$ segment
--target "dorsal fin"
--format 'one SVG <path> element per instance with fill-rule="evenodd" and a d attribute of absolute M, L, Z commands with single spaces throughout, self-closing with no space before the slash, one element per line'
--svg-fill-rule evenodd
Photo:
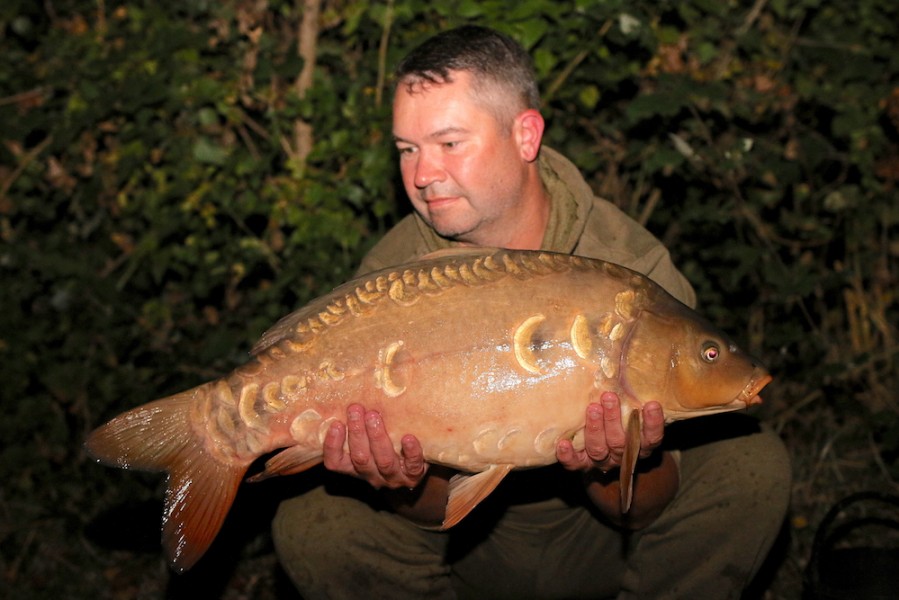
<path fill-rule="evenodd" d="M 474 246 L 460 246 L 437 250 L 424 255 L 418 259 L 422 261 L 450 257 L 458 257 L 463 258 L 471 256 L 480 256 L 494 253 L 500 250 L 499 248 Z"/>

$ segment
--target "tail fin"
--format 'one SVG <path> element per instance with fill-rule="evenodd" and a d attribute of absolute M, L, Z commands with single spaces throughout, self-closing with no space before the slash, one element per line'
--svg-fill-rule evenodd
<path fill-rule="evenodd" d="M 191 429 L 189 414 L 197 394 L 207 393 L 201 387 L 143 405 L 116 417 L 90 434 L 86 442 L 87 452 L 101 463 L 122 468 L 168 473 L 163 520 L 162 543 L 172 567 L 180 572 L 187 570 L 205 553 L 220 529 L 248 465 L 223 463 L 209 453 L 203 441 Z"/>

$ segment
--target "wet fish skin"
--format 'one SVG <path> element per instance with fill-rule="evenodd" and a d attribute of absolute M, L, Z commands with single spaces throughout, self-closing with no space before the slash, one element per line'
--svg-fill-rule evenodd
<path fill-rule="evenodd" d="M 554 463 L 556 442 L 566 437 L 582 448 L 585 409 L 592 389 L 618 392 L 629 433 L 627 463 L 622 470 L 622 506 L 629 504 L 630 479 L 639 446 L 640 407 L 651 399 L 662 403 L 667 421 L 738 409 L 760 401 L 757 394 L 770 380 L 769 373 L 711 325 L 644 276 L 611 263 L 554 253 L 482 249 L 442 254 L 352 281 L 282 319 L 258 341 L 251 360 L 225 377 L 121 414 L 89 435 L 86 449 L 100 462 L 124 468 L 167 472 L 169 477 L 163 521 L 163 542 L 174 569 L 186 570 L 200 558 L 215 537 L 249 465 L 259 457 L 282 448 L 253 479 L 300 472 L 321 462 L 323 438 L 332 420 L 344 418 L 346 407 L 354 401 L 381 412 L 392 433 L 417 435 L 428 461 L 469 473 L 452 481 L 445 528 L 457 523 L 513 469 Z"/>

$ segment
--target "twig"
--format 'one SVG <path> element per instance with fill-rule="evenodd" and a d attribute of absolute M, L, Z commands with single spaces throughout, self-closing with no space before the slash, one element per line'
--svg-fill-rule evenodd
<path fill-rule="evenodd" d="M 5 181 L 0 184 L 0 202 L 5 200 L 10 189 L 17 178 L 22 174 L 29 164 L 35 160 L 38 156 L 52 141 L 52 135 L 48 135 L 43 141 L 29 151 L 22 159 L 16 168 Z"/>
<path fill-rule="evenodd" d="M 750 29 L 761 13 L 768 0 L 756 0 L 756 1 L 743 23 L 735 32 L 735 36 L 739 37 L 746 33 Z"/>
<path fill-rule="evenodd" d="M 312 86 L 316 60 L 321 0 L 303 0 L 303 13 L 298 34 L 298 54 L 303 60 L 303 66 L 294 87 L 300 99 L 304 98 L 308 89 Z"/>
<path fill-rule="evenodd" d="M 12 563 L 6 570 L 4 574 L 4 580 L 11 582 L 15 582 L 18 577 L 21 566 L 24 558 L 30 554 L 31 547 L 33 544 L 37 536 L 37 531 L 33 529 L 28 532 L 25 540 Z"/>
<path fill-rule="evenodd" d="M 811 471 L 808 482 L 810 491 L 821 470 L 836 441 L 845 431 L 850 425 L 846 425 L 836 431 L 832 437 L 826 441 L 825 445 L 820 451 Z M 834 470 L 837 478 L 842 481 L 843 477 L 838 468 Z"/>
<path fill-rule="evenodd" d="M 295 83 L 295 89 L 300 100 L 305 98 L 307 91 L 312 87 L 316 63 L 317 45 L 320 23 L 321 0 L 302 0 L 302 10 L 303 14 L 298 33 L 298 54 L 303 60 L 303 67 Z M 297 119 L 294 125 L 294 140 L 293 144 L 282 138 L 282 146 L 296 164 L 296 168 L 302 171 L 313 146 L 313 130 L 310 124 L 301 119 Z"/>
<path fill-rule="evenodd" d="M 375 103 L 376 109 L 382 106 L 386 75 L 387 52 L 389 47 L 390 34 L 394 17 L 394 0 L 388 0 L 384 18 L 384 23 L 379 44 L 378 57 L 378 69 L 376 89 Z"/>
<path fill-rule="evenodd" d="M 234 127 L 238 134 L 244 142 L 254 160 L 260 160 L 260 154 L 256 145 L 253 141 L 246 127 L 241 123 L 239 123 Z"/>
<path fill-rule="evenodd" d="M 737 40 L 745 34 L 753 25 L 757 20 L 761 13 L 767 3 L 767 0 L 756 0 L 743 22 L 734 32 L 734 34 L 725 47 L 725 51 L 720 55 L 716 61 L 716 67 L 714 70 L 716 79 L 727 71 L 732 61 L 737 44 L 735 40 Z"/>
<path fill-rule="evenodd" d="M 651 216 L 661 197 L 661 190 L 656 187 L 651 192 L 648 199 L 641 212 L 638 219 L 639 225 L 646 226 Z"/>
<path fill-rule="evenodd" d="M 235 107 L 238 114 L 240 116 L 241 122 L 252 130 L 265 140 L 269 140 L 270 138 L 269 132 L 260 124 L 239 107 Z"/>
<path fill-rule="evenodd" d="M 775 431 L 780 434 L 787 422 L 793 418 L 801 409 L 822 397 L 824 393 L 819 389 L 814 389 L 801 400 L 791 405 L 779 414 L 774 417 L 771 421 L 776 422 Z"/>
<path fill-rule="evenodd" d="M 30 100 L 31 98 L 38 97 L 44 94 L 47 89 L 43 87 L 39 87 L 23 92 L 0 98 L 0 106 L 3 106 L 11 104 L 16 104 L 23 101 Z"/>
<path fill-rule="evenodd" d="M 584 49 L 579 52 L 565 67 L 562 71 L 550 85 L 544 95 L 543 104 L 547 105 L 554 95 L 558 90 L 570 76 L 581 62 L 589 55 L 589 49 Z M 598 37 L 602 39 L 612 25 L 612 20 L 607 20 L 602 26 L 598 33 Z"/>
<path fill-rule="evenodd" d="M 868 430 L 867 437 L 872 455 L 875 463 L 889 484 L 894 488 L 899 489 L 899 485 L 894 480 L 883 460 L 881 456 L 876 443 L 873 438 L 873 433 Z"/>

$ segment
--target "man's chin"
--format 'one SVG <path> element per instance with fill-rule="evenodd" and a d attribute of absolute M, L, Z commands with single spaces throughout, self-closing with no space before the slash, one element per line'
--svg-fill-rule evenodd
<path fill-rule="evenodd" d="M 474 228 L 465 226 L 464 224 L 444 218 L 440 215 L 430 214 L 424 219 L 436 233 L 442 237 L 455 241 L 466 241 L 466 237 L 473 232 Z"/>

